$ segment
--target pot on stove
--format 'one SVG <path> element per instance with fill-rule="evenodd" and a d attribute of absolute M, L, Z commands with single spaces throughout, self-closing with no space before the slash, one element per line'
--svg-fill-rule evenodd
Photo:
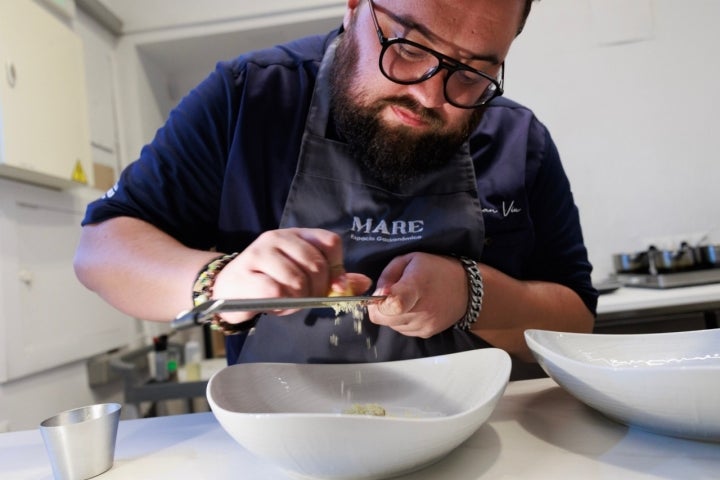
<path fill-rule="evenodd" d="M 615 271 L 618 273 L 647 273 L 649 269 L 649 260 L 647 251 L 641 251 L 643 252 L 629 253 L 622 253 L 613 255 L 613 260 Z"/>
<path fill-rule="evenodd" d="M 703 245 L 694 247 L 695 263 L 696 261 L 697 266 L 705 268 L 711 268 L 720 267 L 720 245 Z"/>
<path fill-rule="evenodd" d="M 683 242 L 678 250 L 662 250 L 652 246 L 648 249 L 649 263 L 649 270 L 651 274 L 676 272 L 685 271 L 693 268 L 697 265 L 695 259 L 696 255 L 694 249 L 685 242 Z"/>

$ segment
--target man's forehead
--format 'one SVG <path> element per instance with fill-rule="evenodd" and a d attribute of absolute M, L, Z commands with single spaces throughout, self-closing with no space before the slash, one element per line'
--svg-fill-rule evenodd
<path fill-rule="evenodd" d="M 403 32 L 385 32 L 387 36 L 400 35 L 410 32 L 422 36 L 429 44 L 459 53 L 464 60 L 487 62 L 497 65 L 503 61 L 499 56 L 499 50 L 505 50 L 514 38 L 521 19 L 523 0 L 474 0 L 470 1 L 428 0 L 421 1 L 403 0 L 374 0 L 376 12 L 383 14 L 402 27 Z M 493 8 L 482 8 L 489 5 Z"/>

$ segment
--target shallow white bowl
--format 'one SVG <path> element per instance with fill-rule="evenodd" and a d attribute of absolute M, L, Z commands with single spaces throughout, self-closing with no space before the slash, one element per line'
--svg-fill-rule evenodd
<path fill-rule="evenodd" d="M 226 367 L 211 378 L 207 390 L 207 398 L 214 414 L 222 426 L 238 443 L 257 456 L 297 476 L 330 479 L 362 479 L 383 478 L 418 469 L 438 460 L 463 442 L 487 420 L 504 391 L 509 379 L 511 364 L 508 354 L 498 349 L 481 349 L 466 352 L 420 359 L 364 364 L 243 364 Z M 386 417 L 343 413 L 356 404 L 379 404 L 387 411 Z"/>
<path fill-rule="evenodd" d="M 685 332 L 617 335 L 613 334 L 579 334 L 527 329 L 525 336 L 528 345 L 547 374 L 576 398 L 619 422 L 666 435 L 711 441 L 720 441 L 720 329 Z"/>

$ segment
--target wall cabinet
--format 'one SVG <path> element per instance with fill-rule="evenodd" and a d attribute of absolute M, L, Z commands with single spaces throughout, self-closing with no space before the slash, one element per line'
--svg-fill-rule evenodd
<path fill-rule="evenodd" d="M 109 306 L 97 295 L 80 284 L 73 271 L 72 259 L 80 234 L 79 224 L 83 216 L 86 204 L 95 190 L 85 189 L 69 192 L 27 185 L 0 178 L 0 384 L 86 358 L 130 343 L 132 332 L 132 319 Z"/>
<path fill-rule="evenodd" d="M 78 183 L 92 185 L 92 166 L 87 107 L 82 41 L 70 27 L 37 3 L 29 0 L 1 0 L 0 5 L 0 110 L 0 175 L 28 182 L 59 188 L 68 187 Z"/>

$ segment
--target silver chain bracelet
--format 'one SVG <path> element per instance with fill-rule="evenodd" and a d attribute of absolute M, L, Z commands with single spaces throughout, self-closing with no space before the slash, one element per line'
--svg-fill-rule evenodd
<path fill-rule="evenodd" d="M 482 277 L 478 267 L 477 262 L 467 257 L 460 256 L 459 259 L 466 273 L 467 278 L 469 295 L 466 313 L 455 325 L 458 329 L 465 331 L 469 331 L 471 327 L 477 320 L 477 318 L 482 309 L 482 303 L 484 291 Z"/>

